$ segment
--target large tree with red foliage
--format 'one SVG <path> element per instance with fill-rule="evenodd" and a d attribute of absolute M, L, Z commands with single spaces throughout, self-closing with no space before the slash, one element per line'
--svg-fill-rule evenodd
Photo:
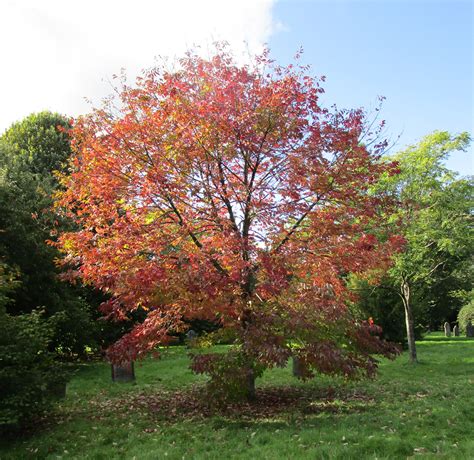
<path fill-rule="evenodd" d="M 285 365 L 290 356 L 298 356 L 305 378 L 315 371 L 352 377 L 375 372 L 376 362 L 372 353 L 394 354 L 396 350 L 379 339 L 376 325 L 355 321 L 346 307 L 349 294 L 345 286 L 346 273 L 367 273 L 382 268 L 396 245 L 394 239 L 381 238 L 380 215 L 387 203 L 367 190 L 384 171 L 394 167 L 377 161 L 386 144 L 369 141 L 363 110 L 329 110 L 320 106 L 321 82 L 308 75 L 308 68 L 297 66 L 279 67 L 265 53 L 253 59 L 253 64 L 238 65 L 224 47 L 219 47 L 209 60 L 190 52 L 172 72 L 161 65 L 144 74 L 133 87 L 121 85 L 117 99 L 77 120 L 71 132 L 74 155 L 56 204 L 78 223 L 79 231 L 62 234 L 59 243 L 76 275 L 113 296 L 102 308 L 107 316 L 121 320 L 137 307 L 147 310 L 147 319 L 108 350 L 111 361 L 133 359 L 169 341 L 172 333 L 185 329 L 184 319 L 202 318 L 214 320 L 234 333 L 235 345 L 228 354 L 194 356 L 193 370 L 210 374 L 215 385 L 233 383 L 251 398 L 255 379 L 265 368 Z"/>

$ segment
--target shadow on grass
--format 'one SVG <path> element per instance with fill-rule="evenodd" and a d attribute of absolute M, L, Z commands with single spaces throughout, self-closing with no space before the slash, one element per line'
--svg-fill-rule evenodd
<path fill-rule="evenodd" d="M 363 392 L 347 388 L 331 388 L 320 389 L 288 386 L 274 387 L 264 387 L 257 389 L 255 401 L 251 401 L 220 403 L 203 398 L 204 387 L 200 386 L 195 386 L 187 390 L 168 392 L 141 393 L 121 401 L 117 401 L 118 406 L 125 406 L 127 411 L 146 411 L 152 418 L 163 421 L 175 422 L 182 420 L 204 419 L 215 417 L 236 420 L 250 420 L 254 421 L 309 414 L 330 413 L 345 413 L 362 412 L 375 405 L 375 400 Z"/>

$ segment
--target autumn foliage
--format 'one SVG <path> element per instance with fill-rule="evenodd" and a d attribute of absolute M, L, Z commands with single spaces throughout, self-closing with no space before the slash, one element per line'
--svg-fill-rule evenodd
<path fill-rule="evenodd" d="M 350 296 L 344 281 L 348 273 L 372 273 L 384 268 L 399 241 L 380 232 L 381 213 L 388 204 L 384 198 L 371 195 L 367 190 L 382 173 L 395 167 L 377 161 L 386 144 L 375 140 L 377 133 L 369 133 L 363 110 L 329 110 L 320 106 L 321 82 L 308 74 L 308 69 L 295 65 L 280 67 L 271 60 L 267 52 L 253 58 L 253 64 L 237 65 L 226 48 L 219 45 L 213 58 L 205 59 L 189 52 L 172 71 L 161 65 L 145 73 L 133 87 L 122 85 L 115 100 L 76 121 L 71 132 L 74 153 L 68 174 L 61 178 L 64 189 L 57 197 L 57 207 L 77 222 L 78 231 L 62 234 L 59 244 L 73 274 L 111 294 L 111 300 L 102 306 L 106 317 L 122 320 L 137 307 L 147 310 L 147 319 L 108 350 L 110 360 L 134 359 L 172 340 L 172 334 L 186 329 L 184 319 L 201 318 L 217 321 L 235 336 L 235 345 L 227 355 L 195 355 L 192 369 L 212 375 L 214 383 L 227 380 L 226 375 L 249 385 L 266 368 L 285 365 L 290 356 L 299 356 L 306 378 L 318 372 L 356 377 L 362 373 L 372 375 L 376 367 L 374 352 L 392 356 L 397 349 L 379 339 L 377 325 L 355 321 L 345 305 Z"/>

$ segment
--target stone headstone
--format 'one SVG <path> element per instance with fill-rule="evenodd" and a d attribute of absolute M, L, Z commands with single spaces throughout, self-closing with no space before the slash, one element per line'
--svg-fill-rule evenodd
<path fill-rule="evenodd" d="M 194 340 L 199 335 L 193 330 L 191 329 L 187 331 L 186 335 L 186 339 L 189 340 Z"/>
<path fill-rule="evenodd" d="M 297 377 L 301 377 L 303 373 L 303 371 L 301 363 L 301 359 L 297 356 L 293 356 L 292 359 L 292 370 L 293 376 Z"/>
<path fill-rule="evenodd" d="M 453 332 L 454 336 L 458 337 L 460 335 L 459 330 L 459 326 L 457 325 L 455 325 L 453 329 Z"/>
<path fill-rule="evenodd" d="M 468 321 L 467 325 L 466 326 L 466 337 L 474 337 L 474 326 L 473 326 L 471 321 Z"/>
<path fill-rule="evenodd" d="M 449 323 L 447 322 L 445 322 L 444 325 L 444 332 L 446 337 L 451 337 L 451 328 Z"/>
<path fill-rule="evenodd" d="M 198 334 L 193 330 L 191 329 L 187 331 L 186 336 L 186 340 L 185 340 L 187 348 L 193 347 L 194 343 L 198 336 Z"/>
<path fill-rule="evenodd" d="M 115 382 L 126 382 L 135 381 L 134 365 L 134 361 L 129 361 L 131 362 L 126 362 L 118 364 L 112 364 L 112 380 Z"/>

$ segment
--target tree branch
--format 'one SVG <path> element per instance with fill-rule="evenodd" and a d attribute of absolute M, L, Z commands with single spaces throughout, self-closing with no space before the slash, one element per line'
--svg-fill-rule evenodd
<path fill-rule="evenodd" d="M 178 218 L 178 222 L 181 227 L 185 228 L 185 224 L 183 219 L 179 211 L 170 197 L 167 197 L 168 202 L 174 212 Z M 228 276 L 227 270 L 223 268 L 217 260 L 206 254 L 217 271 L 223 275 Z M 191 230 L 186 228 L 186 230 L 194 243 L 198 248 L 204 251 L 204 247 L 197 237 Z"/>

